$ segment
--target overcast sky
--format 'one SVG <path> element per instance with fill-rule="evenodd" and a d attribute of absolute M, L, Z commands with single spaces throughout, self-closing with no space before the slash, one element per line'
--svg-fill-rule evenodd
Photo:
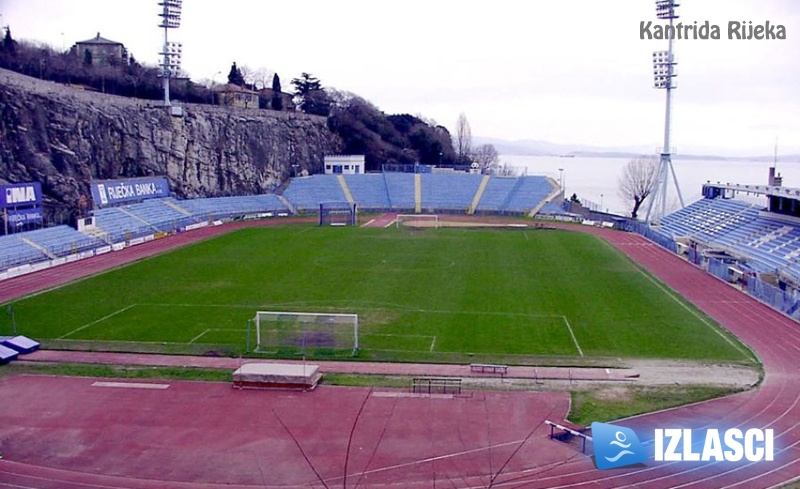
<path fill-rule="evenodd" d="M 513 140 L 535 139 L 574 144 L 657 147 L 663 143 L 664 92 L 652 88 L 652 51 L 666 49 L 666 41 L 640 40 L 640 21 L 655 20 L 654 1 L 540 0 L 306 0 L 302 2 L 184 0 L 182 26 L 170 32 L 170 39 L 183 42 L 183 68 L 195 80 L 224 81 L 233 60 L 252 69 L 264 68 L 280 73 L 284 89 L 290 89 L 290 80 L 305 71 L 319 77 L 324 86 L 357 93 L 388 113 L 410 113 L 431 119 L 453 130 L 459 113 L 465 113 L 476 136 Z M 680 152 L 691 152 L 700 147 L 746 154 L 771 154 L 777 136 L 781 154 L 800 151 L 800 0 L 684 0 L 678 10 L 682 21 L 720 25 L 723 39 L 677 41 L 679 88 L 675 91 L 673 146 Z M 1 23 L 10 25 L 14 38 L 43 41 L 59 49 L 97 35 L 123 43 L 140 62 L 156 64 L 162 40 L 156 0 L 0 0 Z M 727 40 L 727 24 L 731 20 L 785 25 L 787 40 Z"/>

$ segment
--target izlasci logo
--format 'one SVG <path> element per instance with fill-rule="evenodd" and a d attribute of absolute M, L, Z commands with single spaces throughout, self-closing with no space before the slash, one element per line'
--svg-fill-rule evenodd
<path fill-rule="evenodd" d="M 634 431 L 629 428 L 603 423 L 593 422 L 591 426 L 596 468 L 603 470 L 627 466 L 645 462 L 648 457 Z"/>
<path fill-rule="evenodd" d="M 737 462 L 744 459 L 749 462 L 774 461 L 774 430 L 749 429 L 744 431 L 734 428 L 721 432 L 716 429 L 705 430 L 705 437 L 695 439 L 702 440 L 702 449 L 698 451 L 700 443 L 694 444 L 692 440 L 693 429 L 656 429 L 654 435 L 654 461 L 659 462 L 694 461 L 698 462 L 719 461 Z M 596 467 L 602 470 L 623 467 L 648 461 L 648 457 L 633 429 L 596 422 L 591 425 Z"/>

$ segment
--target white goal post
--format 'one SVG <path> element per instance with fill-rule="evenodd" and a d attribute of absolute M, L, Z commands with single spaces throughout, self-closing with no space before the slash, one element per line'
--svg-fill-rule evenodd
<path fill-rule="evenodd" d="M 307 350 L 312 349 L 352 350 L 353 357 L 358 354 L 359 348 L 358 314 L 343 314 L 273 311 L 258 311 L 253 319 L 256 329 L 256 351 L 285 348 L 298 349 L 305 355 Z"/>
<path fill-rule="evenodd" d="M 439 216 L 435 214 L 398 214 L 395 220 L 396 227 L 406 226 L 404 227 L 430 228 L 439 228 L 440 226 Z"/>

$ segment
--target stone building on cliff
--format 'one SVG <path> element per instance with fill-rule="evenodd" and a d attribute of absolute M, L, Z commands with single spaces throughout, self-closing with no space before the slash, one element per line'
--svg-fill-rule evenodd
<path fill-rule="evenodd" d="M 82 59 L 90 59 L 92 64 L 96 66 L 102 66 L 111 65 L 128 60 L 128 53 L 124 44 L 101 37 L 99 31 L 95 38 L 77 42 L 73 47 L 71 51 Z"/>

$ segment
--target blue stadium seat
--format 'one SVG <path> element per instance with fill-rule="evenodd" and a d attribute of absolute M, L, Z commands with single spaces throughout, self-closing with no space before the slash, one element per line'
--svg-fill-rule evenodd
<path fill-rule="evenodd" d="M 295 208 L 297 212 L 317 212 L 320 202 L 345 202 L 346 198 L 344 192 L 338 179 L 337 175 L 328 174 L 324 175 L 314 175 L 307 177 L 293 178 L 288 186 L 282 194 Z"/>
<path fill-rule="evenodd" d="M 406 211 L 413 211 L 415 208 L 415 189 L 414 174 L 408 173 L 384 173 L 383 176 L 385 180 L 389 202 L 390 202 L 393 210 Z"/>
<path fill-rule="evenodd" d="M 421 175 L 421 200 L 422 208 L 428 212 L 445 211 L 457 211 L 466 212 L 479 188 L 483 176 L 479 174 L 468 174 L 464 173 L 454 174 L 442 174 L 433 173 Z"/>
<path fill-rule="evenodd" d="M 391 205 L 383 174 L 360 174 L 358 175 L 345 175 L 344 178 L 354 200 L 362 210 L 383 211 L 391 209 Z"/>
<path fill-rule="evenodd" d="M 204 198 L 178 201 L 174 204 L 191 213 L 192 217 L 199 220 L 206 221 L 238 217 L 251 214 L 271 213 L 285 213 L 289 211 L 285 204 L 275 194 L 262 194 L 262 195 Z"/>

